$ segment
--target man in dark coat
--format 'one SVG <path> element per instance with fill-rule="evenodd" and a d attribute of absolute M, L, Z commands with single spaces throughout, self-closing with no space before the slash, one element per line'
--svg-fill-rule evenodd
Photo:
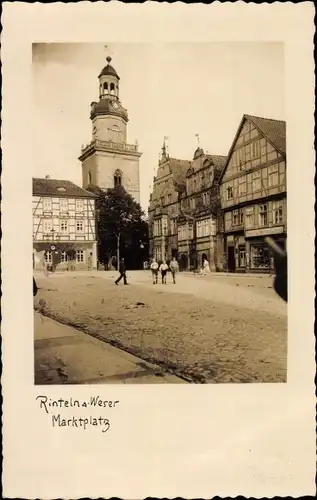
<path fill-rule="evenodd" d="M 126 269 L 124 259 L 122 258 L 120 262 L 119 269 L 120 276 L 119 277 L 115 282 L 115 283 L 117 286 L 123 277 L 124 283 L 124 285 L 127 285 Z"/>

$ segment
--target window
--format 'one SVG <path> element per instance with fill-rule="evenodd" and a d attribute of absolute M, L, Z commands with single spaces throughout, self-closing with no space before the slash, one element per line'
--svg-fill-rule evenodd
<path fill-rule="evenodd" d="M 257 244 L 259 245 L 252 245 L 250 246 L 251 268 L 256 269 L 265 269 L 269 268 L 270 264 L 270 259 L 268 247 L 265 245 Z"/>
<path fill-rule="evenodd" d="M 238 226 L 239 224 L 239 212 L 238 210 L 234 210 L 232 213 L 232 226 Z"/>
<path fill-rule="evenodd" d="M 204 206 L 205 204 L 205 206 L 209 204 L 209 197 L 208 193 L 203 193 L 202 196 L 202 202 Z"/>
<path fill-rule="evenodd" d="M 253 192 L 255 192 L 261 190 L 261 171 L 259 170 L 255 172 L 253 172 L 252 177 L 252 188 Z"/>
<path fill-rule="evenodd" d="M 269 167 L 268 170 L 269 177 L 268 182 L 269 187 L 277 186 L 279 182 L 278 175 L 278 164 L 276 164 Z"/>
<path fill-rule="evenodd" d="M 79 263 L 83 263 L 84 261 L 84 251 L 81 250 L 77 250 L 76 253 L 76 262 Z"/>
<path fill-rule="evenodd" d="M 106 81 L 103 85 L 103 89 L 106 90 L 108 90 L 108 84 Z"/>
<path fill-rule="evenodd" d="M 196 207 L 196 200 L 195 198 L 191 198 L 190 201 L 190 208 L 195 209 Z"/>
<path fill-rule="evenodd" d="M 260 142 L 257 140 L 252 143 L 252 158 L 259 158 L 260 156 Z"/>
<path fill-rule="evenodd" d="M 210 220 L 208 219 L 204 220 L 202 220 L 197 222 L 197 237 L 200 237 L 209 236 L 210 232 L 210 224 L 209 226 Z"/>
<path fill-rule="evenodd" d="M 239 214 L 239 225 L 243 225 L 244 223 L 244 216 L 243 209 L 240 209 Z"/>
<path fill-rule="evenodd" d="M 241 196 L 246 194 L 246 177 L 244 176 L 239 178 L 239 195 Z"/>
<path fill-rule="evenodd" d="M 226 212 L 224 217 L 225 225 L 225 230 L 230 230 L 232 225 L 232 213 L 230 212 Z"/>
<path fill-rule="evenodd" d="M 52 199 L 50 198 L 43 198 L 43 210 L 44 212 L 49 211 L 53 210 L 52 209 Z"/>
<path fill-rule="evenodd" d="M 45 254 L 44 258 L 45 262 L 45 263 L 50 264 L 52 263 L 52 252 L 50 251 L 46 251 Z"/>
<path fill-rule="evenodd" d="M 84 210 L 84 200 L 82 199 L 76 199 L 76 211 L 79 212 L 83 212 Z"/>
<path fill-rule="evenodd" d="M 245 209 L 245 214 L 246 218 L 245 225 L 246 229 L 250 229 L 250 228 L 254 227 L 254 207 L 250 207 Z"/>
<path fill-rule="evenodd" d="M 171 202 L 171 194 L 168 194 L 167 197 L 167 204 L 170 204 Z"/>
<path fill-rule="evenodd" d="M 162 205 L 164 205 L 164 199 L 163 195 L 160 199 L 161 206 Z"/>
<path fill-rule="evenodd" d="M 68 221 L 66 220 L 61 220 L 60 223 L 60 229 L 61 233 L 67 233 L 68 231 Z"/>
<path fill-rule="evenodd" d="M 154 221 L 154 236 L 158 236 L 162 235 L 162 223 L 161 219 Z"/>
<path fill-rule="evenodd" d="M 267 204 L 264 204 L 259 206 L 259 226 L 263 227 L 268 225 L 268 215 Z"/>
<path fill-rule="evenodd" d="M 53 223 L 52 219 L 43 219 L 43 224 L 42 222 L 43 228 L 43 234 L 47 234 L 51 233 L 51 232 L 53 228 Z"/>
<path fill-rule="evenodd" d="M 164 236 L 167 236 L 168 232 L 168 223 L 167 218 L 163 218 L 162 221 L 162 231 Z"/>
<path fill-rule="evenodd" d="M 85 232 L 84 231 L 84 221 L 82 220 L 77 220 L 76 223 L 76 232 L 81 233 Z"/>
<path fill-rule="evenodd" d="M 118 170 L 116 173 L 115 171 L 114 180 L 114 187 L 116 187 L 122 185 L 122 175 Z"/>
<path fill-rule="evenodd" d="M 60 211 L 63 212 L 68 212 L 68 199 L 66 198 L 61 198 L 60 201 Z"/>
<path fill-rule="evenodd" d="M 92 183 L 92 176 L 90 170 L 88 173 L 88 184 L 91 185 Z"/>
<path fill-rule="evenodd" d="M 283 224 L 283 202 L 281 201 L 275 201 L 277 202 L 273 202 L 273 224 Z"/>
<path fill-rule="evenodd" d="M 227 189 L 227 200 L 231 200 L 233 197 L 233 187 L 231 186 L 230 185 Z"/>
<path fill-rule="evenodd" d="M 68 261 L 68 257 L 66 253 L 66 251 L 62 251 L 61 254 L 61 263 L 64 263 Z"/>

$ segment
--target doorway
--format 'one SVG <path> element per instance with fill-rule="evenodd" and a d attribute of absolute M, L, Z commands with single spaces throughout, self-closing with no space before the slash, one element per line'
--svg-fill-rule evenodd
<path fill-rule="evenodd" d="M 228 260 L 228 271 L 231 272 L 235 272 L 235 250 L 234 246 L 228 246 L 227 250 Z"/>

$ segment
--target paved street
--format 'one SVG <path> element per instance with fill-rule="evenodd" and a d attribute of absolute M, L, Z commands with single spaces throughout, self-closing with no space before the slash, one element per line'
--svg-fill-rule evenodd
<path fill-rule="evenodd" d="M 40 385 L 53 384 L 69 384 L 138 383 L 183 383 L 183 380 L 163 371 L 161 367 L 150 364 L 124 351 L 73 328 L 59 323 L 36 312 L 34 316 L 35 375 L 35 383 Z"/>
<path fill-rule="evenodd" d="M 36 277 L 40 289 L 35 301 L 35 307 L 44 314 L 81 330 L 88 336 L 94 336 L 173 373 L 189 381 L 209 383 L 226 382 L 286 382 L 287 330 L 287 307 L 272 289 L 272 278 L 268 276 L 248 276 L 213 274 L 202 276 L 179 274 L 175 286 L 168 275 L 168 285 L 152 285 L 149 271 L 128 272 L 129 286 L 120 285 L 116 287 L 113 282 L 117 276 L 117 272 L 97 272 L 55 273 L 47 278 L 41 274 Z"/>

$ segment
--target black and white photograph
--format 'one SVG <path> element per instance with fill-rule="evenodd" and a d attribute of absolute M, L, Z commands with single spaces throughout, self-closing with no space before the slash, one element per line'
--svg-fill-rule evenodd
<path fill-rule="evenodd" d="M 33 175 L 33 202 L 34 381 L 36 385 L 80 384 L 171 384 L 286 383 L 287 374 L 287 126 L 285 115 L 284 43 L 280 42 L 142 43 L 111 43 L 106 40 L 102 43 L 34 43 L 32 47 Z"/>
<path fill-rule="evenodd" d="M 259 498 L 316 496 L 316 428 L 314 308 L 315 160 L 314 137 L 314 3 L 190 2 L 145 2 L 141 3 L 107 2 L 47 3 L 3 2 L 1 51 L 2 77 L 1 269 L 2 285 L 1 309 L 4 485 L 4 498 L 120 498 L 124 499 L 169 498 Z"/>

